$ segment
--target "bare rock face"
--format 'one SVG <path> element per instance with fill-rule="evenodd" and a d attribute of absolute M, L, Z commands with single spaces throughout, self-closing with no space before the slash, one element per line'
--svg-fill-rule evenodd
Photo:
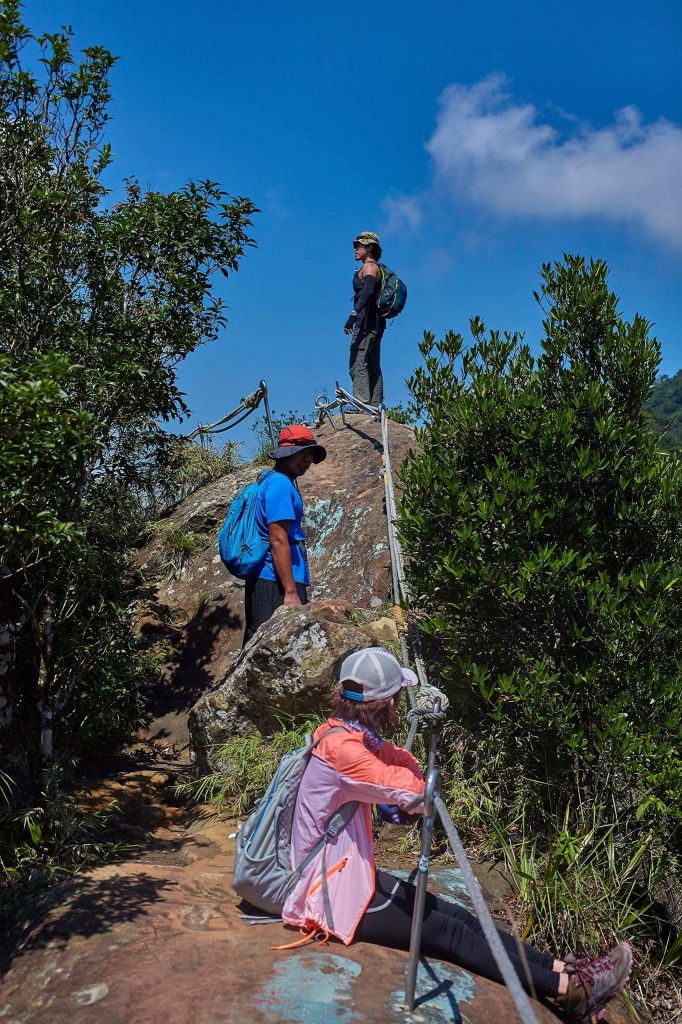
<path fill-rule="evenodd" d="M 244 626 L 243 583 L 228 574 L 220 560 L 215 540 L 233 497 L 266 466 L 250 463 L 200 489 L 179 504 L 163 522 L 163 530 L 141 552 L 141 567 L 150 584 L 139 618 L 141 631 L 151 640 L 164 640 L 170 653 L 157 696 L 170 717 L 163 722 L 168 735 L 183 741 L 184 714 L 207 689 L 221 682 L 240 649 Z M 390 596 L 390 571 L 385 513 L 379 425 L 367 417 L 354 414 L 345 429 L 338 418 L 336 431 L 328 424 L 314 432 L 328 452 L 326 461 L 311 468 L 299 482 L 305 509 L 304 523 L 312 575 L 311 600 L 345 601 L 360 609 L 378 609 Z M 413 429 L 391 421 L 388 428 L 395 471 L 413 443 Z M 163 535 L 173 530 L 192 535 L 194 551 L 179 561 L 165 548 Z"/>
<path fill-rule="evenodd" d="M 190 713 L 189 726 L 194 759 L 199 771 L 211 769 L 211 748 L 235 735 L 256 734 L 267 735 L 278 728 L 278 717 L 285 715 L 314 715 L 322 711 L 337 680 L 340 664 L 349 653 L 374 644 L 376 640 L 368 630 L 351 622 L 352 608 L 347 603 L 315 602 L 303 607 L 283 606 L 258 631 L 217 687 L 200 698 Z"/>

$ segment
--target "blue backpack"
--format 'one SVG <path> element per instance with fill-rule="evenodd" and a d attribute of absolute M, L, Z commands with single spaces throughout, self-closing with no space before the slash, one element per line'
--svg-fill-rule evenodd
<path fill-rule="evenodd" d="M 385 265 L 380 263 L 381 283 L 379 294 L 377 300 L 377 312 L 385 319 L 391 319 L 400 314 L 404 308 L 407 296 L 407 288 L 403 281 Z"/>
<path fill-rule="evenodd" d="M 263 540 L 257 528 L 256 513 L 260 483 L 274 471 L 266 470 L 252 483 L 246 486 L 233 500 L 229 508 L 226 520 L 218 535 L 218 545 L 221 559 L 230 573 L 236 577 L 244 580 L 258 575 L 263 567 L 270 546 L 268 540 Z"/>

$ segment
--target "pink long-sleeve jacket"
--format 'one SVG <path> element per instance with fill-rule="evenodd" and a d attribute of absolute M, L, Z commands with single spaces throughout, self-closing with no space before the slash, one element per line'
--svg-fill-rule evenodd
<path fill-rule="evenodd" d="M 361 804 L 350 822 L 327 845 L 326 864 L 327 882 L 334 923 L 330 932 L 346 944 L 350 943 L 375 891 L 375 873 L 371 813 L 372 805 L 378 803 L 396 804 L 405 809 L 424 789 L 424 782 L 417 760 L 407 751 L 387 742 L 375 754 L 364 744 L 364 734 L 331 717 L 315 733 L 316 740 L 334 726 L 344 726 L 344 731 L 335 732 L 323 739 L 315 749 L 299 787 L 292 829 L 291 862 L 299 865 L 323 834 L 329 818 L 344 804 L 356 800 Z M 326 928 L 322 889 L 322 851 L 307 867 L 285 903 L 282 918 L 287 925 Z"/>

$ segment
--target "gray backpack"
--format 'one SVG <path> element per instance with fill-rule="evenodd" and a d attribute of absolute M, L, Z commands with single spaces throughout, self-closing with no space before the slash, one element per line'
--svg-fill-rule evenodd
<path fill-rule="evenodd" d="M 291 865 L 290 849 L 293 818 L 298 790 L 313 750 L 323 738 L 332 732 L 345 731 L 341 726 L 335 726 L 325 732 L 323 737 L 283 756 L 270 785 L 237 835 L 233 882 L 234 890 L 248 903 L 267 913 L 280 915 L 287 897 L 311 861 L 322 849 L 322 893 L 328 929 L 333 929 L 333 918 L 327 889 L 326 866 L 326 848 L 328 841 L 345 828 L 357 809 L 357 801 L 346 803 L 328 820 L 324 834 L 295 870 Z"/>

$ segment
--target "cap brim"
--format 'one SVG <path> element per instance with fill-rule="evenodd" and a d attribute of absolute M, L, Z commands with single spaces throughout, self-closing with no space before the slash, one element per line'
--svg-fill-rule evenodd
<path fill-rule="evenodd" d="M 269 457 L 274 460 L 286 458 L 294 455 L 302 451 L 310 450 L 314 452 L 313 459 L 315 464 L 319 464 L 326 458 L 327 454 L 326 449 L 322 446 L 318 444 L 308 445 L 291 445 L 281 446 L 269 452 Z"/>

